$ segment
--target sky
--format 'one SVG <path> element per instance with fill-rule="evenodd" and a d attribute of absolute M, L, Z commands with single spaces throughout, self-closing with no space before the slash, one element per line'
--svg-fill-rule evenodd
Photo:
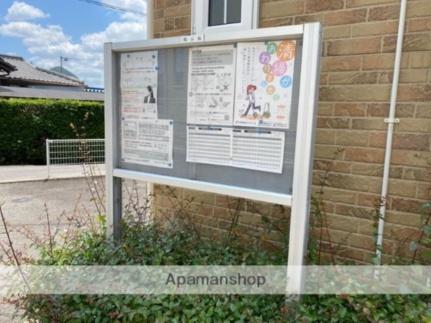
<path fill-rule="evenodd" d="M 127 9 L 134 12 L 124 12 L 112 10 L 85 2 L 81 0 L 0 0 L 0 53 L 21 56 L 27 61 L 36 66 L 48 69 L 60 65 L 60 56 L 71 58 L 62 65 L 76 75 L 88 85 L 96 87 L 103 87 L 103 43 L 110 41 L 121 41 L 146 39 L 146 0 L 99 0 L 97 1 Z"/>

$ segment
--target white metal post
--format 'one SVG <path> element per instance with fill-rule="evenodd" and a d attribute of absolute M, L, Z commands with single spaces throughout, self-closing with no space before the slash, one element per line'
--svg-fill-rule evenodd
<path fill-rule="evenodd" d="M 118 144 L 117 140 L 118 136 L 118 130 L 116 122 L 118 120 L 117 97 L 116 80 L 118 80 L 117 76 L 116 65 L 112 48 L 112 43 L 106 43 L 104 47 L 104 64 L 105 86 L 105 167 L 106 189 L 106 208 L 107 230 L 107 235 L 108 239 L 118 239 L 120 235 L 122 204 L 122 198 L 121 179 L 113 177 L 113 169 L 117 167 L 118 159 Z"/>
<path fill-rule="evenodd" d="M 313 163 L 314 131 L 316 120 L 316 115 L 319 84 L 319 67 L 321 43 L 321 28 L 319 23 L 304 24 L 301 75 L 297 122 L 293 186 L 291 216 L 290 225 L 289 248 L 287 276 L 288 280 L 287 290 L 293 294 L 301 294 L 303 286 L 303 272 L 302 268 L 307 249 L 311 192 L 312 169 Z"/>
<path fill-rule="evenodd" d="M 46 139 L 46 157 L 47 173 L 47 179 L 49 179 L 50 175 L 50 146 L 49 148 L 50 140 L 48 139 Z"/>

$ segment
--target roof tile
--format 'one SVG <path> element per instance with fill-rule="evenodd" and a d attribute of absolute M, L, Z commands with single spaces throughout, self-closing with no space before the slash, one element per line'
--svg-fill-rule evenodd
<path fill-rule="evenodd" d="M 5 55 L 0 54 L 0 58 L 11 65 L 16 66 L 16 71 L 12 71 L 9 75 L 3 77 L 3 78 L 10 79 L 27 81 L 31 81 L 55 85 L 78 87 L 85 87 L 84 83 L 78 80 L 49 71 L 39 68 L 35 67 L 28 63 L 21 57 Z"/>

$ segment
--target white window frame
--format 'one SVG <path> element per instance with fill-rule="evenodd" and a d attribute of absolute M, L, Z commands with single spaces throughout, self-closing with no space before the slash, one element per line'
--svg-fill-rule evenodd
<path fill-rule="evenodd" d="M 207 34 L 223 32 L 240 31 L 248 30 L 258 28 L 259 12 L 259 0 L 241 0 L 241 22 L 214 26 L 208 26 L 209 18 L 209 0 L 192 0 L 192 34 L 196 35 L 203 34 Z"/>

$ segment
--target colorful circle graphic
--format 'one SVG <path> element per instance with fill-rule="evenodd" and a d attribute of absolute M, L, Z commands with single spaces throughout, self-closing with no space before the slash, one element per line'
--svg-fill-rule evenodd
<path fill-rule="evenodd" d="M 262 81 L 261 83 L 261 87 L 266 87 L 268 85 L 267 81 Z"/>
<path fill-rule="evenodd" d="M 292 78 L 290 76 L 286 75 L 287 76 L 283 76 L 280 80 L 280 86 L 284 88 L 288 88 L 289 87 L 292 85 Z"/>
<path fill-rule="evenodd" d="M 268 73 L 265 78 L 268 83 L 270 83 L 274 81 L 274 75 L 272 73 Z"/>
<path fill-rule="evenodd" d="M 273 85 L 269 85 L 266 90 L 268 95 L 272 95 L 275 91 L 275 87 Z"/>
<path fill-rule="evenodd" d="M 281 97 L 277 94 L 276 93 L 273 97 L 274 102 L 275 101 L 278 101 L 280 98 Z"/>
<path fill-rule="evenodd" d="M 287 65 L 285 61 L 281 60 L 277 60 L 272 66 L 272 69 L 273 73 L 277 76 L 281 76 L 285 74 L 287 69 Z"/>
<path fill-rule="evenodd" d="M 263 72 L 266 73 L 271 73 L 272 71 L 272 66 L 269 64 L 265 64 L 263 67 Z"/>
<path fill-rule="evenodd" d="M 268 64 L 269 63 L 271 59 L 271 55 L 267 52 L 263 52 L 259 55 L 259 59 L 260 63 L 264 64 Z"/>
<path fill-rule="evenodd" d="M 279 48 L 277 51 L 277 57 L 281 60 L 288 61 L 290 56 L 289 55 L 288 53 L 284 51 Z"/>
<path fill-rule="evenodd" d="M 277 50 L 277 57 L 280 59 L 288 61 L 294 58 L 296 53 L 296 43 L 293 41 L 289 41 L 285 40 L 280 43 Z"/>
<path fill-rule="evenodd" d="M 272 54 L 276 53 L 277 49 L 277 44 L 273 42 L 269 42 L 267 45 L 267 52 L 271 54 Z"/>

